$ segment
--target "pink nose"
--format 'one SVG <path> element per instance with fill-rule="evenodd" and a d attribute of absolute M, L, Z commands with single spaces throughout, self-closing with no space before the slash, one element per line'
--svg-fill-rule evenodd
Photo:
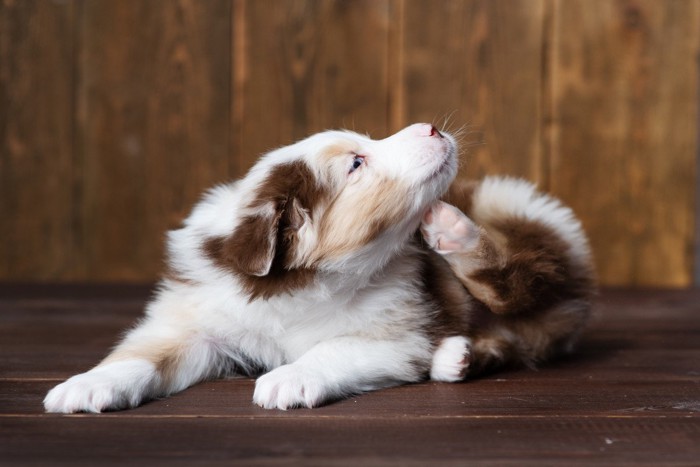
<path fill-rule="evenodd" d="M 442 137 L 441 133 L 431 124 L 415 124 L 417 136 L 426 136 L 428 137 L 433 136 Z"/>

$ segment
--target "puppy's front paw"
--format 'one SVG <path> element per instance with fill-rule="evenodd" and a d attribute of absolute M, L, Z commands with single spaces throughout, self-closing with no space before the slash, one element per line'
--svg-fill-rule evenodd
<path fill-rule="evenodd" d="M 43 402 L 46 411 L 52 413 L 101 412 L 109 410 L 116 410 L 135 406 L 143 400 L 144 393 L 153 371 L 152 367 L 149 363 L 141 361 L 126 361 L 112 363 L 72 377 L 49 391 Z"/>
<path fill-rule="evenodd" d="M 122 408 L 123 403 L 113 383 L 89 372 L 75 376 L 53 388 L 44 399 L 44 405 L 47 412 L 60 413 L 91 412 L 98 413 L 106 410 Z"/>
<path fill-rule="evenodd" d="M 454 382 L 464 379 L 470 364 L 470 353 L 471 343 L 469 339 L 463 336 L 451 336 L 443 339 L 435 351 L 433 357 L 430 375 L 431 379 L 435 381 Z"/>
<path fill-rule="evenodd" d="M 480 233 L 479 227 L 474 223 L 456 207 L 441 201 L 439 201 L 425 213 L 421 227 L 421 231 L 425 240 L 429 246 L 439 253 L 444 254 L 459 251 L 467 251 L 477 246 Z"/>
<path fill-rule="evenodd" d="M 254 403 L 264 408 L 269 409 L 277 408 L 283 410 L 291 408 L 306 407 L 311 408 L 319 405 L 326 399 L 328 394 L 322 379 L 319 375 L 314 375 L 297 365 L 289 364 L 277 368 L 257 379 L 253 399 Z"/>

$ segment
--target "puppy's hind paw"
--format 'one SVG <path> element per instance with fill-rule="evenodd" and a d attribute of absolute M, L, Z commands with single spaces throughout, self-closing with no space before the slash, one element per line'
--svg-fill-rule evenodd
<path fill-rule="evenodd" d="M 456 207 L 438 200 L 425 214 L 420 229 L 427 244 L 437 252 L 443 254 L 460 251 L 468 251 L 477 246 L 480 233 L 479 227 Z"/>
<path fill-rule="evenodd" d="M 463 336 L 451 336 L 443 339 L 435 351 L 433 355 L 430 377 L 433 381 L 452 382 L 460 381 L 465 378 L 470 364 L 471 349 L 471 343 L 469 339 Z"/>

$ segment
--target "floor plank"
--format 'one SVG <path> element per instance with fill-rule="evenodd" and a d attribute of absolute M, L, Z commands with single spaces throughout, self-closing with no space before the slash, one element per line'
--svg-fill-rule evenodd
<path fill-rule="evenodd" d="M 483 380 L 452 385 L 429 382 L 365 394 L 312 410 L 305 409 L 283 412 L 260 409 L 252 404 L 254 380 L 246 379 L 206 382 L 163 400 L 153 401 L 131 411 L 110 414 L 119 417 L 175 417 L 264 418 L 397 418 L 414 417 L 418 418 L 551 417 L 579 416 L 593 418 L 666 417 L 691 417 L 700 412 L 697 381 L 658 382 L 581 380 L 572 388 L 572 381 L 521 381 L 503 378 Z M 12 380 L 0 380 L 0 405 L 3 415 L 40 415 L 44 412 L 40 403 L 47 391 L 62 380 L 56 379 Z"/>
<path fill-rule="evenodd" d="M 47 390 L 70 375 L 88 369 L 104 355 L 123 330 L 137 320 L 150 292 L 145 287 L 23 286 L 0 284 L 0 465 L 53 464 L 117 464 L 126 460 L 147 462 L 151 465 L 204 464 L 277 465 L 424 465 L 437 462 L 444 465 L 462 465 L 469 460 L 484 465 L 580 465 L 617 463 L 633 465 L 696 465 L 700 459 L 700 291 L 606 290 L 599 296 L 595 319 L 575 354 L 536 370 L 509 370 L 459 384 L 422 383 L 365 394 L 316 409 L 283 412 L 262 410 L 251 403 L 254 381 L 245 377 L 204 383 L 169 398 L 150 402 L 135 410 L 97 415 L 45 415 L 40 404 Z"/>
<path fill-rule="evenodd" d="M 153 418 L 73 416 L 69 417 L 25 418 L 4 419 L 3 424 L 8 435 L 0 453 L 7 462 L 21 462 L 30 457 L 36 462 L 68 463 L 99 460 L 100 465 L 119 462 L 127 458 L 146 461 L 150 464 L 189 464 L 206 460 L 206 464 L 274 464 L 291 465 L 298 463 L 320 465 L 428 465 L 437 460 L 457 465 L 471 460 L 502 465 L 543 465 L 547 463 L 574 465 L 578 463 L 623 461 L 637 465 L 647 464 L 662 465 L 665 461 L 690 464 L 697 461 L 698 422 L 691 419 L 592 419 L 577 417 L 553 418 L 433 418 L 418 420 L 377 419 L 269 418 L 232 419 L 224 418 Z"/>

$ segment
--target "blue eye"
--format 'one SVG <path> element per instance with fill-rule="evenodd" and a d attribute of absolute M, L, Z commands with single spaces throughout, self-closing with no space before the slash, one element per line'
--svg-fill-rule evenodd
<path fill-rule="evenodd" d="M 349 171 L 349 174 L 353 172 L 357 169 L 363 164 L 365 157 L 356 154 L 353 160 L 352 165 Z"/>

